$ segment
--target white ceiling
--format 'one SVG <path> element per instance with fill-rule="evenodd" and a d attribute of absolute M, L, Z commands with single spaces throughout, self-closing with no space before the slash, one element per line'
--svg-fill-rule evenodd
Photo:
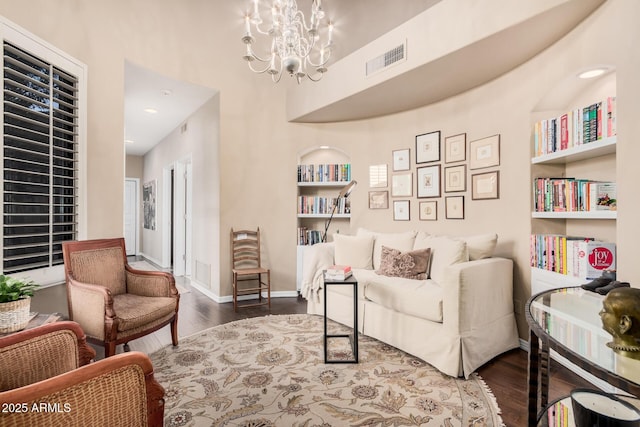
<path fill-rule="evenodd" d="M 215 90 L 171 79 L 128 62 L 125 65 L 125 141 L 134 141 L 125 143 L 126 153 L 132 155 L 143 155 L 170 133 L 182 124 L 184 120 L 215 94 Z M 339 27 L 334 36 L 335 45 L 331 61 L 332 63 L 358 49 L 442 0 L 407 0 L 392 2 L 385 0 L 324 0 L 323 5 L 324 10 Z M 298 0 L 299 9 L 306 13 L 310 8 L 311 0 Z M 143 111 L 148 108 L 154 108 L 158 113 L 152 114 Z M 233 36 L 239 39 L 242 28 L 238 27 L 238 34 Z M 237 60 L 242 62 L 240 49 Z M 165 94 L 168 89 L 171 93 Z"/>

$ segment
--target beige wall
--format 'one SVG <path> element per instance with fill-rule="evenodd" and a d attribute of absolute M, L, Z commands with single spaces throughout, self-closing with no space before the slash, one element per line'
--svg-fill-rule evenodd
<path fill-rule="evenodd" d="M 232 227 L 262 227 L 266 262 L 272 269 L 274 290 L 295 290 L 296 193 L 295 170 L 298 152 L 309 146 L 331 144 L 351 154 L 355 179 L 363 183 L 353 192 L 351 230 L 361 226 L 380 230 L 423 229 L 436 233 L 467 234 L 493 230 L 500 235 L 499 254 L 516 260 L 516 297 L 520 308 L 529 295 L 528 238 L 530 231 L 530 135 L 531 113 L 540 99 L 556 83 L 583 65 L 602 62 L 616 64 L 619 107 L 619 144 L 616 163 L 620 202 L 617 235 L 621 277 L 640 284 L 640 265 L 633 256 L 639 238 L 635 216 L 640 200 L 635 197 L 640 170 L 635 164 L 640 155 L 640 145 L 633 140 L 640 133 L 637 101 L 640 93 L 638 49 L 632 44 L 640 35 L 633 17 L 640 16 L 640 2 L 633 0 L 610 0 L 570 35 L 523 66 L 477 89 L 424 108 L 371 120 L 317 125 L 286 123 L 284 81 L 275 86 L 264 76 L 252 75 L 241 60 L 241 8 L 226 0 L 179 2 L 164 0 L 64 1 L 34 0 L 28 9 L 21 0 L 0 0 L 1 14 L 89 65 L 89 127 L 88 131 L 89 191 L 89 237 L 98 237 L 122 233 L 122 205 L 122 185 L 114 185 L 124 178 L 123 129 L 123 75 L 125 58 L 164 75 L 220 90 L 220 271 L 220 295 L 230 295 L 227 231 Z M 390 163 L 392 149 L 413 148 L 415 135 L 440 129 L 443 136 L 467 132 L 467 141 L 499 133 L 501 137 L 500 200 L 472 202 L 469 190 L 465 194 L 465 221 L 444 220 L 444 198 L 438 199 L 439 222 L 417 222 L 417 198 L 411 198 L 412 222 L 393 222 L 391 211 L 371 211 L 367 209 L 367 171 L 369 164 Z M 520 314 L 520 333 L 525 337 L 526 325 Z"/>

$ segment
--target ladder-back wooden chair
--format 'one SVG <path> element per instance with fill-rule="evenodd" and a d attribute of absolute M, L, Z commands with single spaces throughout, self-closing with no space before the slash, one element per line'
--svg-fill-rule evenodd
<path fill-rule="evenodd" d="M 255 230 L 235 230 L 231 228 L 231 240 L 232 278 L 234 311 L 237 312 L 238 308 L 255 307 L 255 306 L 266 305 L 271 309 L 270 293 L 270 270 L 261 266 L 261 253 L 260 229 Z M 254 299 L 249 303 L 238 304 L 238 296 L 257 294 L 257 303 Z M 266 298 L 263 297 L 263 293 L 266 293 Z M 244 285 L 245 281 L 250 284 Z M 239 284 L 243 284 L 242 288 Z"/>

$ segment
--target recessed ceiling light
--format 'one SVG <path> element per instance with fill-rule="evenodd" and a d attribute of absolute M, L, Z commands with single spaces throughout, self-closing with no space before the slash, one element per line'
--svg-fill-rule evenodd
<path fill-rule="evenodd" d="M 155 114 L 159 111 L 154 108 L 146 108 L 145 107 L 144 112 L 151 114 Z"/>
<path fill-rule="evenodd" d="M 326 145 L 322 145 L 321 147 L 320 145 L 320 149 L 321 149 L 325 150 L 330 148 L 330 147 Z"/>
<path fill-rule="evenodd" d="M 578 75 L 579 78 L 584 79 L 588 79 L 592 78 L 597 77 L 605 73 L 608 70 L 605 68 L 594 68 L 596 69 L 592 69 L 584 71 L 579 74 Z"/>

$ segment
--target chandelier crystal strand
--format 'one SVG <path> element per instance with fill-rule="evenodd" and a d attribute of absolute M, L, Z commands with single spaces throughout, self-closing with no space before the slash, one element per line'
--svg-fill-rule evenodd
<path fill-rule="evenodd" d="M 242 40 L 246 47 L 246 51 L 243 57 L 247 62 L 249 67 L 253 72 L 270 74 L 273 81 L 277 83 L 285 71 L 299 82 L 306 76 L 312 81 L 319 81 L 327 70 L 326 64 L 330 60 L 333 34 L 333 24 L 329 22 L 325 24 L 327 29 L 324 43 L 320 41 L 321 37 L 322 22 L 325 16 L 321 0 L 313 0 L 309 24 L 306 22 L 304 14 L 298 10 L 296 0 L 273 0 L 271 4 L 270 18 L 270 25 L 267 29 L 263 27 L 264 22 L 260 14 L 260 0 L 252 0 L 251 11 L 245 15 L 245 31 Z M 260 35 L 271 37 L 270 50 L 260 55 L 254 51 L 253 44 L 256 40 L 251 30 Z M 253 66 L 255 61 L 264 65 Z"/>

